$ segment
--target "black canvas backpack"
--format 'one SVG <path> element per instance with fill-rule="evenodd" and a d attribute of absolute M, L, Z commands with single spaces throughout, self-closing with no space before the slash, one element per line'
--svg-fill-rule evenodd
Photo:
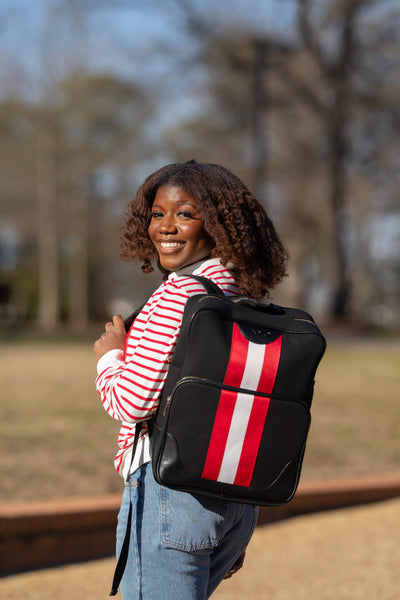
<path fill-rule="evenodd" d="M 181 329 L 155 418 L 151 428 L 153 473 L 157 483 L 180 490 L 216 496 L 233 501 L 262 505 L 278 505 L 288 502 L 294 495 L 298 484 L 310 422 L 310 408 L 313 395 L 315 372 L 325 350 L 326 342 L 311 316 L 304 311 L 259 303 L 242 296 L 225 296 L 218 286 L 206 278 L 190 275 L 205 287 L 207 293 L 190 297 L 185 307 Z"/>

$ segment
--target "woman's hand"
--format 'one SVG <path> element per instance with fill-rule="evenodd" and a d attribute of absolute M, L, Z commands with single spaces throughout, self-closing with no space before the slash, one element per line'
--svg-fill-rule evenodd
<path fill-rule="evenodd" d="M 117 315 L 113 317 L 113 322 L 107 322 L 105 326 L 105 332 L 98 338 L 94 344 L 94 353 L 97 361 L 105 354 L 109 351 L 115 349 L 124 349 L 126 333 L 124 321 L 121 316 Z"/>
<path fill-rule="evenodd" d="M 243 565 L 245 557 L 245 550 L 239 557 L 235 563 L 225 576 L 224 579 L 228 579 L 229 578 L 239 570 Z"/>

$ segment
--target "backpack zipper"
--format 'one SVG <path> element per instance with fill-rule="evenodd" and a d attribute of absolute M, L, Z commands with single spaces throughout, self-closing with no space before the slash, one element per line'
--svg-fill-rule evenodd
<path fill-rule="evenodd" d="M 162 415 L 165 417 L 167 415 L 171 402 L 172 397 L 176 387 L 175 387 L 173 391 L 170 395 L 168 395 L 166 399 L 165 404 Z M 178 384 L 181 385 L 181 383 L 188 379 L 190 380 L 199 381 L 209 382 L 208 378 L 203 378 L 195 376 L 189 376 L 186 376 L 179 380 Z"/>
<path fill-rule="evenodd" d="M 316 326 L 316 323 L 308 319 L 300 318 L 295 318 L 292 320 L 298 321 L 305 322 L 310 324 L 314 326 Z"/>
<path fill-rule="evenodd" d="M 166 398 L 166 402 L 164 408 L 163 413 L 162 413 L 164 417 L 166 416 L 169 409 L 169 408 L 171 401 L 172 394 L 171 394 Z"/>

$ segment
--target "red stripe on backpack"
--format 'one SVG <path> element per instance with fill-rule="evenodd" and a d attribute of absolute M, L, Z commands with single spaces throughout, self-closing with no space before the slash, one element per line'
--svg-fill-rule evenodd
<path fill-rule="evenodd" d="M 268 413 L 270 398 L 227 390 L 222 390 L 215 418 L 203 471 L 202 478 L 249 487 L 252 478 L 266 418 Z M 223 385 L 256 390 L 270 395 L 273 389 L 279 365 L 282 337 L 267 345 L 251 343 L 244 337 L 236 323 L 234 323 L 230 355 Z"/>

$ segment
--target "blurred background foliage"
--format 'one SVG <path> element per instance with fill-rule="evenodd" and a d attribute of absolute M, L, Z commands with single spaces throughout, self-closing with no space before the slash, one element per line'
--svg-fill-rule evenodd
<path fill-rule="evenodd" d="M 126 204 L 149 172 L 169 162 L 192 159 L 221 163 L 241 177 L 256 194 L 276 222 L 291 255 L 290 276 L 273 296 L 275 301 L 307 308 L 320 320 L 390 330 L 399 330 L 400 246 L 399 162 L 400 158 L 400 5 L 394 0 L 228 0 L 150 0 L 140 3 L 120 0 L 3 0 L 0 7 L 0 320 L 3 331 L 30 324 L 43 331 L 87 330 L 91 322 L 104 319 L 114 312 L 125 313 L 151 293 L 156 279 L 118 261 L 118 232 Z"/>

